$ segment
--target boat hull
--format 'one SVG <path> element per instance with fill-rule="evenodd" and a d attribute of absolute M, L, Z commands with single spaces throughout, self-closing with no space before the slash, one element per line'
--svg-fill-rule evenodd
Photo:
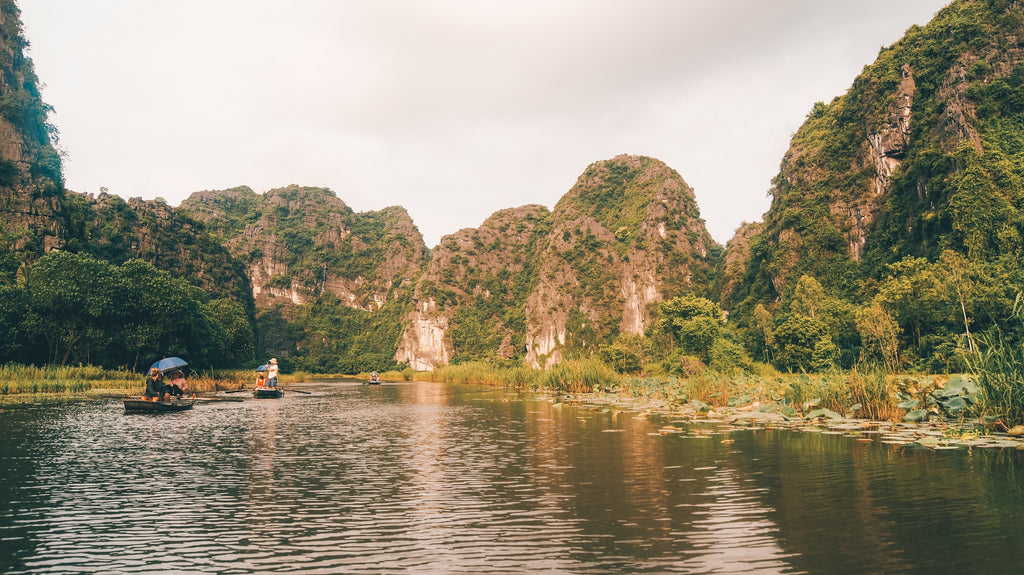
<path fill-rule="evenodd" d="M 275 388 L 261 388 L 253 390 L 253 396 L 256 398 L 279 398 L 283 395 L 283 391 L 279 389 Z"/>
<path fill-rule="evenodd" d="M 195 402 L 195 398 L 177 398 L 166 401 L 152 401 L 141 396 L 131 396 L 124 398 L 123 402 L 125 411 L 166 412 L 171 412 L 187 410 L 192 408 Z"/>

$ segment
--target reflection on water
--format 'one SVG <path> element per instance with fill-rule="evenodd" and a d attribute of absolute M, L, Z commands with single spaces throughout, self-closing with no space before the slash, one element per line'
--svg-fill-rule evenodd
<path fill-rule="evenodd" d="M 701 423 L 707 434 L 654 434 L 669 419 L 561 404 L 499 390 L 435 384 L 382 385 L 309 384 L 281 399 L 202 403 L 191 411 L 161 415 L 125 414 L 114 399 L 8 408 L 0 413 L 0 571 L 14 573 L 79 572 L 300 573 L 405 572 L 487 573 L 544 571 L 558 573 L 969 573 L 1014 572 L 1024 560 L 1018 529 L 1024 519 L 1024 457 L 1013 451 L 936 452 L 784 430 L 721 429 Z"/>

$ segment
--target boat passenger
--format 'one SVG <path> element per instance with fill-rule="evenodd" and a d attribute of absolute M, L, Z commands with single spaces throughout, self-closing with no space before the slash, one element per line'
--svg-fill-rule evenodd
<path fill-rule="evenodd" d="M 257 372 L 256 379 L 256 390 L 264 387 L 266 383 L 266 375 L 262 372 Z"/>
<path fill-rule="evenodd" d="M 162 401 L 167 399 L 168 386 L 164 382 L 162 373 L 157 367 L 151 368 L 148 376 L 145 381 L 146 388 L 143 396 L 152 401 Z"/>
<path fill-rule="evenodd" d="M 180 398 L 183 396 L 184 390 L 187 386 L 183 372 L 179 370 L 175 370 L 169 374 L 169 380 L 167 386 L 168 394 Z"/>
<path fill-rule="evenodd" d="M 372 372 L 370 375 L 370 379 L 372 383 L 379 383 L 379 374 L 376 372 Z"/>
<path fill-rule="evenodd" d="M 278 377 L 278 372 L 279 370 L 276 358 L 271 358 L 268 364 L 267 383 L 266 382 L 267 387 L 272 388 L 272 389 L 277 387 Z"/>

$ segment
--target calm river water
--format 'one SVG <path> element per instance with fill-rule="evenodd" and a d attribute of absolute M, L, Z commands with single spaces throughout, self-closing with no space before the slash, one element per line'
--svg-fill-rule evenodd
<path fill-rule="evenodd" d="M 312 394 L 287 393 L 283 399 L 199 403 L 192 411 L 159 415 L 125 414 L 119 401 L 111 399 L 10 407 L 0 410 L 0 572 L 9 573 L 718 573 L 1019 573 L 1024 567 L 1024 453 L 1009 450 L 937 451 L 786 430 L 736 429 L 717 434 L 712 423 L 691 425 L 709 433 L 657 434 L 671 418 L 553 403 L 546 398 L 493 389 L 425 383 L 374 386 L 334 383 L 293 386 Z"/>

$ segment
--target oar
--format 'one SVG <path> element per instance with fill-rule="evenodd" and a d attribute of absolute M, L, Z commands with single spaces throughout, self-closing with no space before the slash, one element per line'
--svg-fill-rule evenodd
<path fill-rule="evenodd" d="M 287 388 L 281 388 L 285 391 L 288 391 L 305 394 L 311 394 L 311 392 Z"/>

